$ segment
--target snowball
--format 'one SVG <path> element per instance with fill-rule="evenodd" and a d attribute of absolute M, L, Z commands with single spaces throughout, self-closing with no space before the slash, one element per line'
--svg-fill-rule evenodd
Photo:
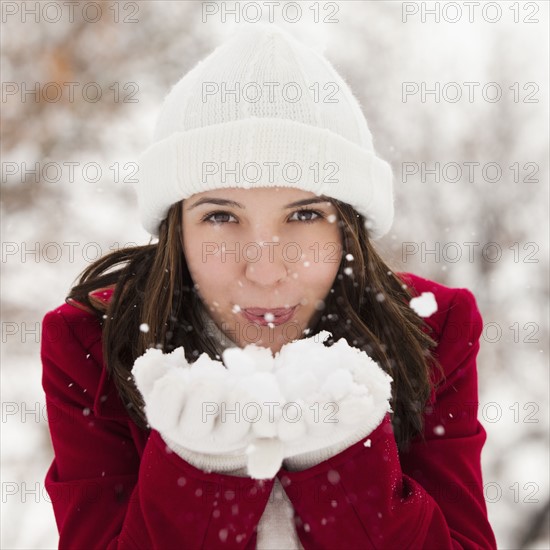
<path fill-rule="evenodd" d="M 150 348 L 141 356 L 137 358 L 132 369 L 132 375 L 133 375 L 137 386 L 140 392 L 145 398 L 150 394 L 155 382 L 169 371 L 171 367 L 166 363 L 162 351 L 154 348 Z"/>
<path fill-rule="evenodd" d="M 190 367 L 185 357 L 184 348 L 182 347 L 178 347 L 171 352 L 164 355 L 164 358 L 166 363 L 175 367 Z"/>
<path fill-rule="evenodd" d="M 275 377 L 272 373 L 260 372 L 249 377 L 242 382 L 249 391 L 254 394 L 253 404 L 259 411 L 257 421 L 253 422 L 252 427 L 253 434 L 259 437 L 275 437 L 277 434 L 277 422 L 281 415 L 281 408 L 285 401 L 285 399 L 279 388 Z"/>
<path fill-rule="evenodd" d="M 314 374 L 314 373 L 308 370 L 303 371 L 286 368 L 283 368 L 276 371 L 277 379 L 282 392 L 288 402 L 293 402 L 298 400 L 303 396 L 315 390 L 319 387 L 320 381 Z"/>
<path fill-rule="evenodd" d="M 277 425 L 277 435 L 281 441 L 286 442 L 297 440 L 306 435 L 308 429 L 303 410 L 304 402 L 302 401 L 298 401 L 284 408 L 284 411 Z"/>
<path fill-rule="evenodd" d="M 321 389 L 322 392 L 327 392 L 332 400 L 340 400 L 350 392 L 353 384 L 353 379 L 352 374 L 347 370 L 341 369 L 330 374 L 327 378 Z"/>
<path fill-rule="evenodd" d="M 339 404 L 330 402 L 324 402 L 320 400 L 311 400 L 307 399 L 305 405 L 304 416 L 308 434 L 313 439 L 308 443 L 315 442 L 315 448 L 320 448 L 324 446 L 318 441 L 332 435 L 339 425 L 337 414 L 338 414 Z M 304 440 L 299 443 L 304 443 Z"/>
<path fill-rule="evenodd" d="M 316 378 L 325 380 L 328 374 L 338 368 L 341 359 L 335 357 L 333 350 L 321 344 L 332 335 L 327 331 L 321 331 L 319 334 L 283 345 L 275 360 L 275 369 L 284 368 L 290 368 L 296 372 L 301 371 L 309 371 L 313 373 Z"/>
<path fill-rule="evenodd" d="M 212 360 L 207 353 L 202 353 L 198 358 L 198 359 L 191 364 L 189 369 L 190 375 L 194 378 L 224 378 L 228 375 L 226 369 L 221 362 Z"/>
<path fill-rule="evenodd" d="M 421 317 L 428 317 L 432 315 L 438 309 L 434 294 L 431 292 L 422 292 L 420 296 L 411 299 L 409 304 L 412 309 Z"/>
<path fill-rule="evenodd" d="M 179 439 L 184 438 L 197 439 L 202 438 L 211 433 L 215 423 L 216 419 L 220 413 L 220 409 L 219 400 L 224 388 L 223 384 L 216 385 L 215 381 L 194 380 L 189 386 L 183 409 L 179 416 L 178 431 L 179 429 Z"/>
<path fill-rule="evenodd" d="M 234 370 L 235 372 L 244 371 L 250 372 L 260 370 L 270 371 L 273 367 L 273 357 L 270 349 L 261 347 L 254 344 L 250 344 L 243 349 L 236 347 L 226 349 L 222 354 L 223 359 L 228 369 Z"/>

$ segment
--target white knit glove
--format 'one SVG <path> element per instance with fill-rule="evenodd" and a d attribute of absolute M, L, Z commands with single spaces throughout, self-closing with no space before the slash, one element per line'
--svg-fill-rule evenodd
<path fill-rule="evenodd" d="M 184 348 L 180 347 L 166 355 L 160 350 L 151 348 L 135 361 L 132 371 L 136 384 L 145 402 L 145 412 L 149 425 L 158 431 L 171 450 L 193 465 L 203 470 L 224 473 L 245 472 L 247 461 L 246 450 L 248 443 L 244 438 L 249 429 L 249 424 L 237 421 L 227 413 L 224 417 L 228 421 L 219 425 L 215 425 L 222 406 L 226 409 L 236 409 L 228 403 L 229 371 L 218 361 L 212 361 L 205 352 L 191 365 L 185 359 Z"/>
<path fill-rule="evenodd" d="M 205 352 L 190 366 L 185 359 L 183 347 L 166 355 L 153 348 L 136 360 L 132 373 L 145 402 L 145 412 L 150 425 L 159 431 L 169 446 L 185 458 L 185 451 L 191 451 L 224 458 L 234 468 L 245 462 L 250 476 L 257 479 L 274 477 L 285 459 L 308 460 L 311 456 L 332 455 L 335 446 L 346 445 L 357 438 L 358 432 L 366 436 L 377 427 L 390 407 L 391 379 L 366 353 L 350 346 L 343 338 L 329 348 L 322 344 L 331 334 L 323 330 L 315 336 L 286 344 L 274 358 L 269 349 L 250 345 L 243 348 L 227 348 L 222 355 L 223 363 L 211 360 Z"/>
<path fill-rule="evenodd" d="M 320 344 L 313 349 L 308 344 L 307 339 L 299 340 L 283 347 L 277 360 L 283 367 L 279 371 L 284 393 L 288 401 L 304 402 L 305 428 L 302 432 L 288 422 L 282 423 L 279 438 L 285 441 L 284 466 L 292 470 L 305 469 L 328 459 L 373 432 L 381 423 L 387 412 L 391 412 L 390 400 L 392 379 L 367 353 L 349 345 L 342 337 L 329 348 Z M 331 334 L 323 330 L 316 338 L 325 341 Z M 310 388 L 307 393 L 300 393 L 304 387 Z"/>

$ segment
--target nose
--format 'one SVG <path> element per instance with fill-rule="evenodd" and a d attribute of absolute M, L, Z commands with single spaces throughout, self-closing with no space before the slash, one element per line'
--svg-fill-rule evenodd
<path fill-rule="evenodd" d="M 282 247 L 281 243 L 270 241 L 266 242 L 256 241 L 243 249 L 243 256 L 245 267 L 245 278 L 259 286 L 270 287 L 286 279 L 289 273 L 289 268 L 281 251 Z"/>

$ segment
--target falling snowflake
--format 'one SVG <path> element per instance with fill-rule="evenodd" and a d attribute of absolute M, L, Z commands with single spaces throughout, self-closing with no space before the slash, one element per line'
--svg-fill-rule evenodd
<path fill-rule="evenodd" d="M 339 482 L 340 478 L 340 474 L 335 470 L 330 470 L 327 475 L 328 480 L 331 484 L 335 485 Z"/>
<path fill-rule="evenodd" d="M 439 426 L 435 426 L 433 430 L 435 434 L 439 436 L 443 436 L 445 434 L 445 430 L 443 426 L 441 425 L 437 425 Z"/>

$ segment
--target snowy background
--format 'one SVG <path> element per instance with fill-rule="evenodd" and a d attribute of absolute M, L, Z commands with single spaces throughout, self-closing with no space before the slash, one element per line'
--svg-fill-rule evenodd
<path fill-rule="evenodd" d="M 463 3 L 342 1 L 318 3 L 319 22 L 315 22 L 314 2 L 299 2 L 303 14 L 292 24 L 296 10 L 275 9 L 273 21 L 324 52 L 355 91 L 367 116 L 379 155 L 391 162 L 395 172 L 396 218 L 392 230 L 376 246 L 394 270 L 413 272 L 450 286 L 467 287 L 475 294 L 485 325 L 479 357 L 480 419 L 489 434 L 483 457 L 486 502 L 500 548 L 549 548 L 548 371 L 548 2 L 492 2 L 489 10 L 477 5 L 471 21 Z M 160 103 L 172 84 L 255 12 L 243 13 L 239 24 L 229 13 L 224 21 L 214 2 L 120 2 L 80 3 L 71 15 L 67 3 L 42 2 L 37 13 L 28 13 L 37 3 L 2 2 L 2 357 L 1 380 L 2 418 L 2 548 L 53 548 L 57 546 L 55 519 L 43 482 L 52 454 L 44 406 L 39 355 L 40 324 L 45 312 L 61 304 L 79 272 L 99 255 L 128 243 L 147 243 L 150 237 L 140 226 L 131 182 L 136 155 L 148 144 Z M 441 86 L 439 101 L 429 94 L 423 102 L 419 92 L 402 98 L 403 82 L 412 88 Z M 438 181 L 430 172 L 421 177 L 422 162 L 428 171 L 440 166 Z M 403 175 L 403 162 L 411 169 L 418 165 L 419 174 Z M 422 13 L 425 9 L 438 10 L 440 18 Z M 496 82 L 503 96 L 493 102 L 495 88 Z M 217 14 L 204 18 L 203 10 L 218 10 Z M 457 87 L 457 82 L 463 98 L 455 102 Z M 257 3 L 267 17 L 267 6 Z"/>

